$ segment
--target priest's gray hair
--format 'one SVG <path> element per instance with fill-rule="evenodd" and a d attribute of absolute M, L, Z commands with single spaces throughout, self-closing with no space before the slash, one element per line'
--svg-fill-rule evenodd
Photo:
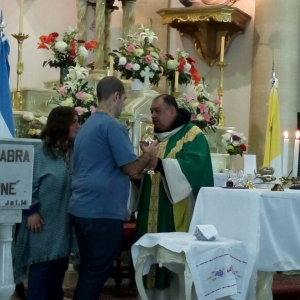
<path fill-rule="evenodd" d="M 119 92 L 120 96 L 124 94 L 125 93 L 125 89 L 123 83 L 118 78 L 111 76 L 107 76 L 100 80 L 97 86 L 97 98 L 99 102 L 108 100 L 115 92 Z"/>

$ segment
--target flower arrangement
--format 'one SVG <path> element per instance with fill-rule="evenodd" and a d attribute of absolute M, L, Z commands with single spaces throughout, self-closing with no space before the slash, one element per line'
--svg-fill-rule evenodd
<path fill-rule="evenodd" d="M 52 97 L 47 103 L 63 106 L 67 106 L 74 107 L 78 114 L 80 124 L 84 123 L 89 116 L 96 111 L 97 103 L 97 98 L 94 92 L 94 87 L 88 86 L 88 82 L 84 79 L 88 76 L 87 70 L 77 64 L 76 67 L 69 67 L 69 72 L 67 76 L 66 80 L 63 85 L 59 87 L 55 86 L 53 89 L 58 93 L 58 97 Z"/>
<path fill-rule="evenodd" d="M 195 65 L 196 60 L 189 57 L 189 54 L 183 51 L 178 48 L 177 51 L 177 60 L 170 54 L 166 54 L 162 63 L 163 70 L 163 74 L 170 83 L 174 84 L 175 76 L 175 71 L 179 71 L 178 84 L 180 85 L 194 83 L 194 85 L 198 85 L 201 81 L 201 77 L 198 73 L 198 71 Z"/>
<path fill-rule="evenodd" d="M 197 95 L 196 99 L 187 96 L 183 94 L 180 98 L 176 99 L 179 107 L 188 110 L 191 114 L 191 121 L 201 129 L 203 130 L 208 129 L 215 131 L 215 126 L 218 124 L 219 118 L 218 110 L 220 102 L 218 99 L 214 100 L 210 100 L 210 94 L 206 91 L 205 78 L 203 77 L 201 82 L 194 86 L 194 90 Z"/>
<path fill-rule="evenodd" d="M 54 60 L 49 59 L 49 60 L 43 62 L 43 66 L 49 65 L 51 67 L 64 67 L 75 66 L 78 62 L 81 66 L 84 61 L 88 56 L 88 51 L 94 49 L 97 45 L 97 41 L 93 40 L 89 42 L 85 43 L 85 41 L 77 39 L 78 30 L 72 27 L 68 27 L 62 34 L 62 40 L 58 41 L 59 34 L 56 32 L 51 33 L 48 35 L 44 35 L 40 36 L 40 43 L 38 43 L 38 49 L 43 49 L 52 50 L 54 56 Z"/>
<path fill-rule="evenodd" d="M 163 58 L 162 51 L 157 47 L 153 45 L 153 41 L 158 39 L 154 32 L 152 30 L 141 25 L 138 29 L 142 32 L 127 35 L 126 39 L 119 38 L 122 44 L 118 50 L 114 50 L 109 55 L 113 57 L 114 61 L 114 70 L 117 70 L 121 72 L 121 77 L 127 79 L 138 79 L 144 82 L 145 72 L 145 68 L 148 66 L 150 69 L 150 76 L 149 80 L 151 84 L 158 85 L 162 71 L 160 67 Z"/>
<path fill-rule="evenodd" d="M 246 140 L 243 133 L 239 133 L 232 131 L 234 132 L 228 132 L 222 135 L 222 142 L 228 153 L 228 154 L 233 155 L 240 154 L 242 157 L 243 152 L 247 150 L 247 148 L 245 144 Z"/>
<path fill-rule="evenodd" d="M 33 113 L 32 112 L 28 112 L 23 115 L 23 120 L 29 123 L 29 127 L 27 131 L 27 136 L 31 138 L 37 138 L 40 134 L 41 133 L 44 126 L 46 125 L 47 121 L 47 117 L 42 116 L 40 117 L 35 117 Z"/>

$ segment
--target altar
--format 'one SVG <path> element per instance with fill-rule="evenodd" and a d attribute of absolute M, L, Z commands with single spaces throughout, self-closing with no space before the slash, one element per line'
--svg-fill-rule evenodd
<path fill-rule="evenodd" d="M 198 195 L 190 227 L 189 232 L 193 231 L 196 225 L 211 224 L 215 226 L 220 235 L 229 238 L 239 240 L 244 242 L 255 266 L 252 276 L 252 284 L 250 288 L 250 299 L 255 299 L 255 286 L 258 270 L 267 272 L 296 270 L 300 269 L 300 259 L 299 254 L 300 244 L 299 235 L 300 221 L 299 217 L 300 211 L 300 204 L 299 200 L 300 192 L 296 190 L 286 190 L 283 192 L 274 192 L 269 190 L 259 189 L 254 190 L 242 189 L 210 188 L 202 188 Z M 257 298 L 257 299 L 266 300 L 269 298 Z"/>

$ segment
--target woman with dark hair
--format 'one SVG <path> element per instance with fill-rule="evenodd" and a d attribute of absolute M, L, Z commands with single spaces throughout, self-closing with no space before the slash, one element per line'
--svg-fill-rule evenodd
<path fill-rule="evenodd" d="M 29 210 L 24 212 L 21 226 L 16 239 L 16 247 L 14 257 L 15 261 L 14 274 L 16 283 L 22 282 L 26 274 L 26 269 L 29 264 L 28 291 L 28 300 L 63 300 L 63 294 L 62 285 L 65 273 L 68 268 L 69 257 L 72 244 L 72 229 L 67 210 L 71 194 L 72 154 L 74 136 L 79 128 L 77 111 L 73 108 L 60 106 L 53 109 L 49 115 L 46 126 L 40 136 L 42 143 L 35 148 L 32 197 L 32 204 Z"/>

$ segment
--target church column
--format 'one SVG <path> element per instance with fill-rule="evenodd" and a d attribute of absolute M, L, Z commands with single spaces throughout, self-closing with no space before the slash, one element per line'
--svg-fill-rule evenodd
<path fill-rule="evenodd" d="M 79 39 L 86 40 L 86 33 L 87 15 L 87 0 L 77 0 L 77 19 L 78 37 Z"/>
<path fill-rule="evenodd" d="M 96 4 L 96 21 L 95 34 L 95 38 L 98 43 L 96 49 L 95 48 L 95 53 L 94 70 L 98 70 L 103 68 L 104 58 L 104 52 L 105 32 L 105 21 L 106 23 L 105 16 L 106 4 L 106 0 L 98 0 Z"/>
<path fill-rule="evenodd" d="M 123 21 L 122 19 L 123 33 L 122 31 L 123 38 L 126 38 L 126 36 L 135 32 L 134 23 L 135 25 L 135 10 L 136 0 L 124 0 L 122 1 L 123 13 Z"/>
<path fill-rule="evenodd" d="M 278 87 L 281 121 L 281 131 L 288 130 L 290 135 L 290 140 L 294 140 L 294 134 L 296 130 L 297 122 L 297 116 L 299 97 L 299 69 L 298 62 L 299 58 L 300 32 L 300 0 L 291 0 L 287 2 L 280 0 L 255 0 L 255 15 L 253 55 L 252 84 L 250 114 L 249 153 L 253 153 L 257 154 L 257 162 L 258 166 L 262 166 L 264 152 L 268 109 L 267 104 L 271 87 L 269 80 L 271 79 L 272 71 L 273 53 L 276 76 L 280 82 Z M 289 157 L 293 157 L 292 154 L 293 143 L 290 142 Z M 292 170 L 292 159 L 290 159 L 288 169 Z"/>

